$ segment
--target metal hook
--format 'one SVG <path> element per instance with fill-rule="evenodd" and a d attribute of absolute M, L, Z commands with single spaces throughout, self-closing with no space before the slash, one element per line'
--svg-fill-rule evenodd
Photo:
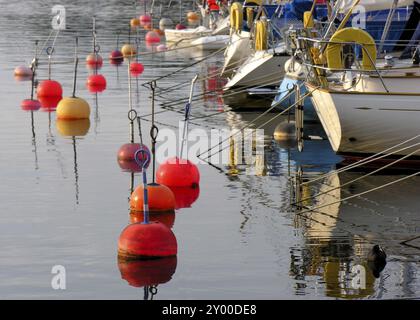
<path fill-rule="evenodd" d="M 137 117 L 137 111 L 133 109 L 131 109 L 128 113 L 128 118 L 131 122 L 135 122 L 134 121 Z"/>

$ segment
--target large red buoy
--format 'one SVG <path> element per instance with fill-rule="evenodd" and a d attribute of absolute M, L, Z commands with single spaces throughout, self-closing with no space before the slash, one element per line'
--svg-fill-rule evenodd
<path fill-rule="evenodd" d="M 195 187 L 199 185 L 200 179 L 200 174 L 197 166 L 190 161 L 185 159 L 180 159 L 176 157 L 169 159 L 160 165 L 156 173 L 156 179 L 157 183 L 172 187 Z"/>
<path fill-rule="evenodd" d="M 177 29 L 175 30 L 182 30 L 186 29 L 186 26 L 185 26 L 181 24 L 177 24 L 175 28 Z"/>
<path fill-rule="evenodd" d="M 150 221 L 160 222 L 169 228 L 172 229 L 174 225 L 175 221 L 175 217 L 176 215 L 172 213 L 164 213 L 158 214 L 154 214 L 150 216 Z M 130 214 L 130 223 L 136 223 L 143 222 L 144 220 L 144 214 L 143 212 L 131 211 Z"/>
<path fill-rule="evenodd" d="M 162 257 L 169 257 L 177 255 L 177 241 L 175 236 L 171 230 L 163 224 L 158 222 L 152 222 L 148 223 L 137 223 L 127 226 L 121 233 L 118 244 L 118 253 L 119 257 L 127 260 L 138 259 L 150 259 Z"/>
<path fill-rule="evenodd" d="M 37 94 L 38 98 L 45 97 L 62 97 L 63 92 L 61 84 L 59 82 L 52 80 L 43 80 L 37 87 Z"/>
<path fill-rule="evenodd" d="M 98 54 L 94 53 L 92 53 L 87 56 L 86 61 L 87 66 L 91 68 L 98 68 L 102 67 L 103 63 L 103 61 L 102 57 Z"/>
<path fill-rule="evenodd" d="M 103 75 L 99 74 L 93 74 L 95 75 L 90 75 L 87 80 L 86 86 L 90 92 L 95 93 L 101 92 L 105 90 L 107 85 L 106 79 Z"/>
<path fill-rule="evenodd" d="M 43 96 L 45 97 L 39 97 L 39 102 L 41 103 L 41 107 L 43 110 L 44 111 L 54 111 L 56 108 L 59 102 L 62 98 L 61 96 L 55 96 L 47 97 Z"/>
<path fill-rule="evenodd" d="M 149 209 L 151 213 L 166 213 L 174 212 L 175 208 L 175 199 L 174 195 L 171 190 L 167 187 L 163 185 L 155 184 L 150 184 L 146 187 L 149 193 Z M 132 194 L 130 200 L 130 206 L 131 210 L 135 211 L 144 212 L 144 202 L 143 196 L 144 190 L 142 185 L 136 188 Z"/>
<path fill-rule="evenodd" d="M 41 104 L 38 100 L 30 99 L 26 99 L 21 102 L 21 109 L 25 111 L 36 111 L 40 109 L 41 108 Z"/>
<path fill-rule="evenodd" d="M 170 187 L 171 191 L 174 193 L 176 205 L 176 209 L 178 210 L 184 208 L 191 208 L 192 204 L 199 198 L 200 192 L 200 188 L 198 187 L 193 188 L 189 187 L 190 188 L 182 187 Z"/>
<path fill-rule="evenodd" d="M 154 31 L 148 31 L 145 37 L 146 42 L 151 43 L 159 43 L 160 41 L 160 37 L 158 33 Z"/>
<path fill-rule="evenodd" d="M 118 259 L 118 267 L 120 271 L 122 279 L 126 280 L 130 286 L 138 288 L 148 286 L 152 286 L 166 283 L 171 280 L 176 271 L 177 263 L 177 256 L 173 257 L 169 257 L 160 259 L 128 261 L 122 259 Z"/>
<path fill-rule="evenodd" d="M 138 76 L 142 74 L 144 70 L 144 68 L 143 64 L 136 62 L 132 62 L 130 65 L 130 73 L 134 76 Z"/>

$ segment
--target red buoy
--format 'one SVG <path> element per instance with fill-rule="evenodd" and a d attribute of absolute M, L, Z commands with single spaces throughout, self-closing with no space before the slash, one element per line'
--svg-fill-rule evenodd
<path fill-rule="evenodd" d="M 152 20 L 152 17 L 150 15 L 144 14 L 146 15 L 141 15 L 139 19 L 140 20 L 140 24 L 143 26 L 149 24 L 151 24 Z"/>
<path fill-rule="evenodd" d="M 186 29 L 186 26 L 185 26 L 181 24 L 177 24 L 175 28 L 177 29 L 175 30 L 182 30 Z"/>
<path fill-rule="evenodd" d="M 103 59 L 102 58 L 99 54 L 92 53 L 88 55 L 86 59 L 86 63 L 89 68 L 98 68 L 102 67 L 103 63 Z"/>
<path fill-rule="evenodd" d="M 148 223 L 137 223 L 127 226 L 122 232 L 119 238 L 118 245 L 118 256 L 123 259 L 129 260 L 138 259 L 149 259 L 176 256 L 177 254 L 177 241 L 175 236 L 171 230 L 163 224 L 158 222 L 152 222 Z"/>
<path fill-rule="evenodd" d="M 115 50 L 111 52 L 109 57 L 110 61 L 111 64 L 115 65 L 119 65 L 123 63 L 124 59 L 123 53 L 119 50 Z"/>
<path fill-rule="evenodd" d="M 150 213 L 174 213 L 175 207 L 175 199 L 174 195 L 171 190 L 167 187 L 163 185 L 155 184 L 148 184 L 147 190 L 149 194 L 148 197 L 148 201 Z M 142 185 L 139 185 L 134 191 L 131 196 L 130 201 L 130 206 L 131 210 L 140 212 L 144 212 L 144 205 L 143 198 L 144 190 Z"/>
<path fill-rule="evenodd" d="M 91 75 L 88 77 L 86 85 L 89 91 L 93 93 L 101 92 L 105 90 L 106 88 L 107 83 L 105 78 L 103 75 L 99 74 L 93 74 L 95 75 Z"/>
<path fill-rule="evenodd" d="M 118 267 L 120 271 L 122 279 L 126 280 L 130 286 L 138 288 L 163 284 L 169 282 L 176 271 L 177 263 L 177 256 L 173 257 L 169 257 L 160 259 L 128 261 L 122 259 L 118 259 Z"/>
<path fill-rule="evenodd" d="M 138 76 L 142 74 L 144 70 L 144 68 L 143 64 L 136 62 L 132 62 L 130 65 L 130 71 L 133 76 Z"/>
<path fill-rule="evenodd" d="M 161 39 L 158 33 L 154 31 L 148 31 L 145 37 L 146 42 L 151 43 L 159 43 Z"/>
<path fill-rule="evenodd" d="M 160 222 L 169 228 L 172 229 L 174 225 L 175 221 L 175 214 L 171 213 L 162 213 L 160 214 L 154 214 L 150 216 L 150 221 Z M 130 214 L 130 223 L 140 223 L 144 221 L 144 214 L 143 212 L 131 211 Z"/>
<path fill-rule="evenodd" d="M 141 149 L 145 150 L 149 155 L 150 153 L 149 149 L 144 145 L 139 144 L 141 143 L 129 143 L 122 145 L 118 151 L 118 160 L 122 160 L 135 161 L 135 155 L 137 151 Z M 142 162 L 144 161 L 142 152 L 138 154 L 139 158 L 138 161 Z"/>
<path fill-rule="evenodd" d="M 191 208 L 192 204 L 199 198 L 200 192 L 200 188 L 198 187 L 193 188 L 179 187 L 170 187 L 171 191 L 174 193 L 176 205 L 176 209 L 178 210 L 184 208 Z"/>
<path fill-rule="evenodd" d="M 160 165 L 156 173 L 156 181 L 157 183 L 172 187 L 198 187 L 200 180 L 200 174 L 197 166 L 190 161 L 185 159 L 180 159 L 176 157 L 169 159 Z"/>
<path fill-rule="evenodd" d="M 62 98 L 61 96 L 53 96 L 49 97 L 43 96 L 44 97 L 39 97 L 39 102 L 41 103 L 41 107 L 43 111 L 54 111 L 56 108 L 59 102 Z"/>
<path fill-rule="evenodd" d="M 37 94 L 38 98 L 45 97 L 62 97 L 63 92 L 61 84 L 59 82 L 52 80 L 43 80 L 37 87 Z"/>
<path fill-rule="evenodd" d="M 25 111 L 36 111 L 40 109 L 41 107 L 41 103 L 37 100 L 30 99 L 26 99 L 21 102 L 21 109 Z"/>

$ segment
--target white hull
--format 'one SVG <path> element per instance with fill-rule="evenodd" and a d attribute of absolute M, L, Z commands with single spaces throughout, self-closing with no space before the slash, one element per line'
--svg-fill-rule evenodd
<path fill-rule="evenodd" d="M 252 52 L 251 47 L 250 33 L 243 31 L 239 34 L 235 33 L 231 34 L 230 43 L 226 50 L 224 54 L 225 60 L 222 72 L 222 76 L 229 76 L 233 74 L 233 70 L 240 67 L 240 66 Z"/>
<path fill-rule="evenodd" d="M 290 58 L 284 55 L 284 46 L 280 47 L 276 48 L 275 53 L 271 50 L 263 51 L 257 51 L 248 59 L 244 63 L 226 85 L 224 89 L 227 90 L 239 87 L 251 87 L 255 86 L 259 87 L 272 86 L 278 85 L 279 81 L 284 77 L 284 63 Z"/>
<path fill-rule="evenodd" d="M 197 27 L 199 28 L 191 29 L 178 30 L 174 29 L 166 29 L 165 32 L 166 41 L 170 43 L 180 43 L 185 44 L 202 37 L 210 36 L 212 34 L 212 30 L 202 27 Z"/>
<path fill-rule="evenodd" d="M 198 49 L 205 50 L 220 50 L 227 46 L 229 42 L 230 37 L 227 35 L 220 35 L 216 36 L 209 36 L 200 38 L 193 41 L 191 43 L 192 46 L 196 46 Z"/>
<path fill-rule="evenodd" d="M 407 79 L 395 79 L 388 84 L 393 89 L 403 89 L 405 84 L 408 90 L 416 87 L 417 93 L 404 93 L 403 90 L 389 94 L 383 92 L 337 92 L 318 89 L 312 93 L 312 100 L 319 118 L 327 134 L 334 151 L 341 154 L 371 154 L 378 153 L 420 134 L 420 80 L 404 83 Z M 414 152 L 413 148 L 395 153 L 395 155 L 404 155 Z M 313 87 L 308 85 L 308 90 L 313 90 Z"/>

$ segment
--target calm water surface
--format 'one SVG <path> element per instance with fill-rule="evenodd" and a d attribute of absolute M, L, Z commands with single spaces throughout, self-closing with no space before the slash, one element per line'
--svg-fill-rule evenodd
<path fill-rule="evenodd" d="M 304 180 L 332 170 L 342 160 L 333 154 L 327 141 L 307 142 L 301 155 L 293 145 L 278 143 L 271 139 L 274 128 L 283 118 L 266 126 L 266 154 L 262 175 L 247 175 L 244 166 L 222 166 L 223 173 L 210 166 L 200 165 L 201 181 L 199 198 L 189 207 L 177 211 L 172 226 L 180 247 L 177 260 L 151 266 L 150 270 L 158 271 L 167 282 L 159 285 L 155 299 L 239 299 L 410 298 L 419 297 L 420 285 L 419 274 L 420 239 L 403 246 L 400 242 L 420 236 L 420 215 L 418 211 L 418 178 L 339 204 L 330 204 L 338 200 L 396 179 L 399 175 L 375 175 L 339 188 L 344 183 L 359 177 L 361 173 L 334 174 L 302 191 L 308 196 L 333 187 L 337 190 L 304 205 L 328 205 L 316 212 L 299 214 L 291 207 L 293 187 L 290 177 L 301 167 Z M 115 154 L 121 145 L 128 142 L 128 105 L 126 64 L 118 68 L 106 62 L 100 72 L 107 77 L 108 89 L 95 97 L 84 87 L 88 72 L 83 61 L 91 48 L 91 15 L 96 12 L 101 54 L 106 58 L 116 45 L 116 32 L 121 32 L 121 43 L 127 39 L 127 23 L 134 14 L 133 1 L 103 1 L 101 6 L 85 1 L 61 1 L 67 7 L 67 23 L 70 30 L 79 31 L 81 64 L 79 68 L 78 95 L 88 100 L 92 108 L 88 134 L 74 139 L 59 134 L 54 114 L 40 110 L 32 114 L 19 109 L 20 101 L 30 96 L 30 82 L 17 82 L 13 77 L 13 68 L 32 61 L 35 38 L 45 42 L 50 32 L 52 1 L 1 1 L 0 18 L 0 95 L 2 103 L 0 122 L 0 242 L 3 249 L 0 255 L 0 299 L 44 299 L 143 299 L 143 289 L 129 284 L 120 273 L 134 285 L 139 284 L 148 273 L 125 273 L 129 269 L 117 262 L 117 241 L 120 233 L 129 222 L 129 199 L 132 175 L 119 169 Z M 140 84 L 191 63 L 207 53 L 184 50 L 179 52 L 144 56 L 145 72 L 134 86 L 134 104 L 141 115 L 150 113 L 149 91 Z M 74 31 L 65 31 L 57 37 L 52 78 L 62 82 L 65 95 L 71 95 Z M 259 113 L 220 112 L 217 116 L 194 120 L 191 128 L 238 128 L 255 118 Z M 190 80 L 197 72 L 204 77 L 221 66 L 222 55 L 219 55 L 157 83 L 163 89 Z M 367 265 L 367 253 L 374 244 L 381 244 L 388 254 L 388 263 L 379 278 L 375 278 Z M 193 104 L 193 117 L 201 117 L 224 110 L 222 99 L 210 94 Z M 161 128 L 176 126 L 182 115 L 176 111 L 184 106 L 178 103 L 173 112 L 158 106 L 157 120 Z M 51 288 L 51 267 L 62 264 L 67 270 L 67 290 L 57 292 Z M 351 274 L 352 266 L 366 266 L 366 284 L 364 289 L 353 289 Z M 188 85 L 158 97 L 160 103 L 187 97 L 189 89 Z M 223 85 L 223 79 L 198 82 L 197 93 L 209 91 Z M 47 78 L 46 57 L 43 53 L 38 77 Z M 140 178 L 136 173 L 133 184 L 140 184 Z M 144 132 L 148 132 L 150 122 L 144 122 Z M 309 129 L 322 132 L 321 128 L 311 125 Z"/>

